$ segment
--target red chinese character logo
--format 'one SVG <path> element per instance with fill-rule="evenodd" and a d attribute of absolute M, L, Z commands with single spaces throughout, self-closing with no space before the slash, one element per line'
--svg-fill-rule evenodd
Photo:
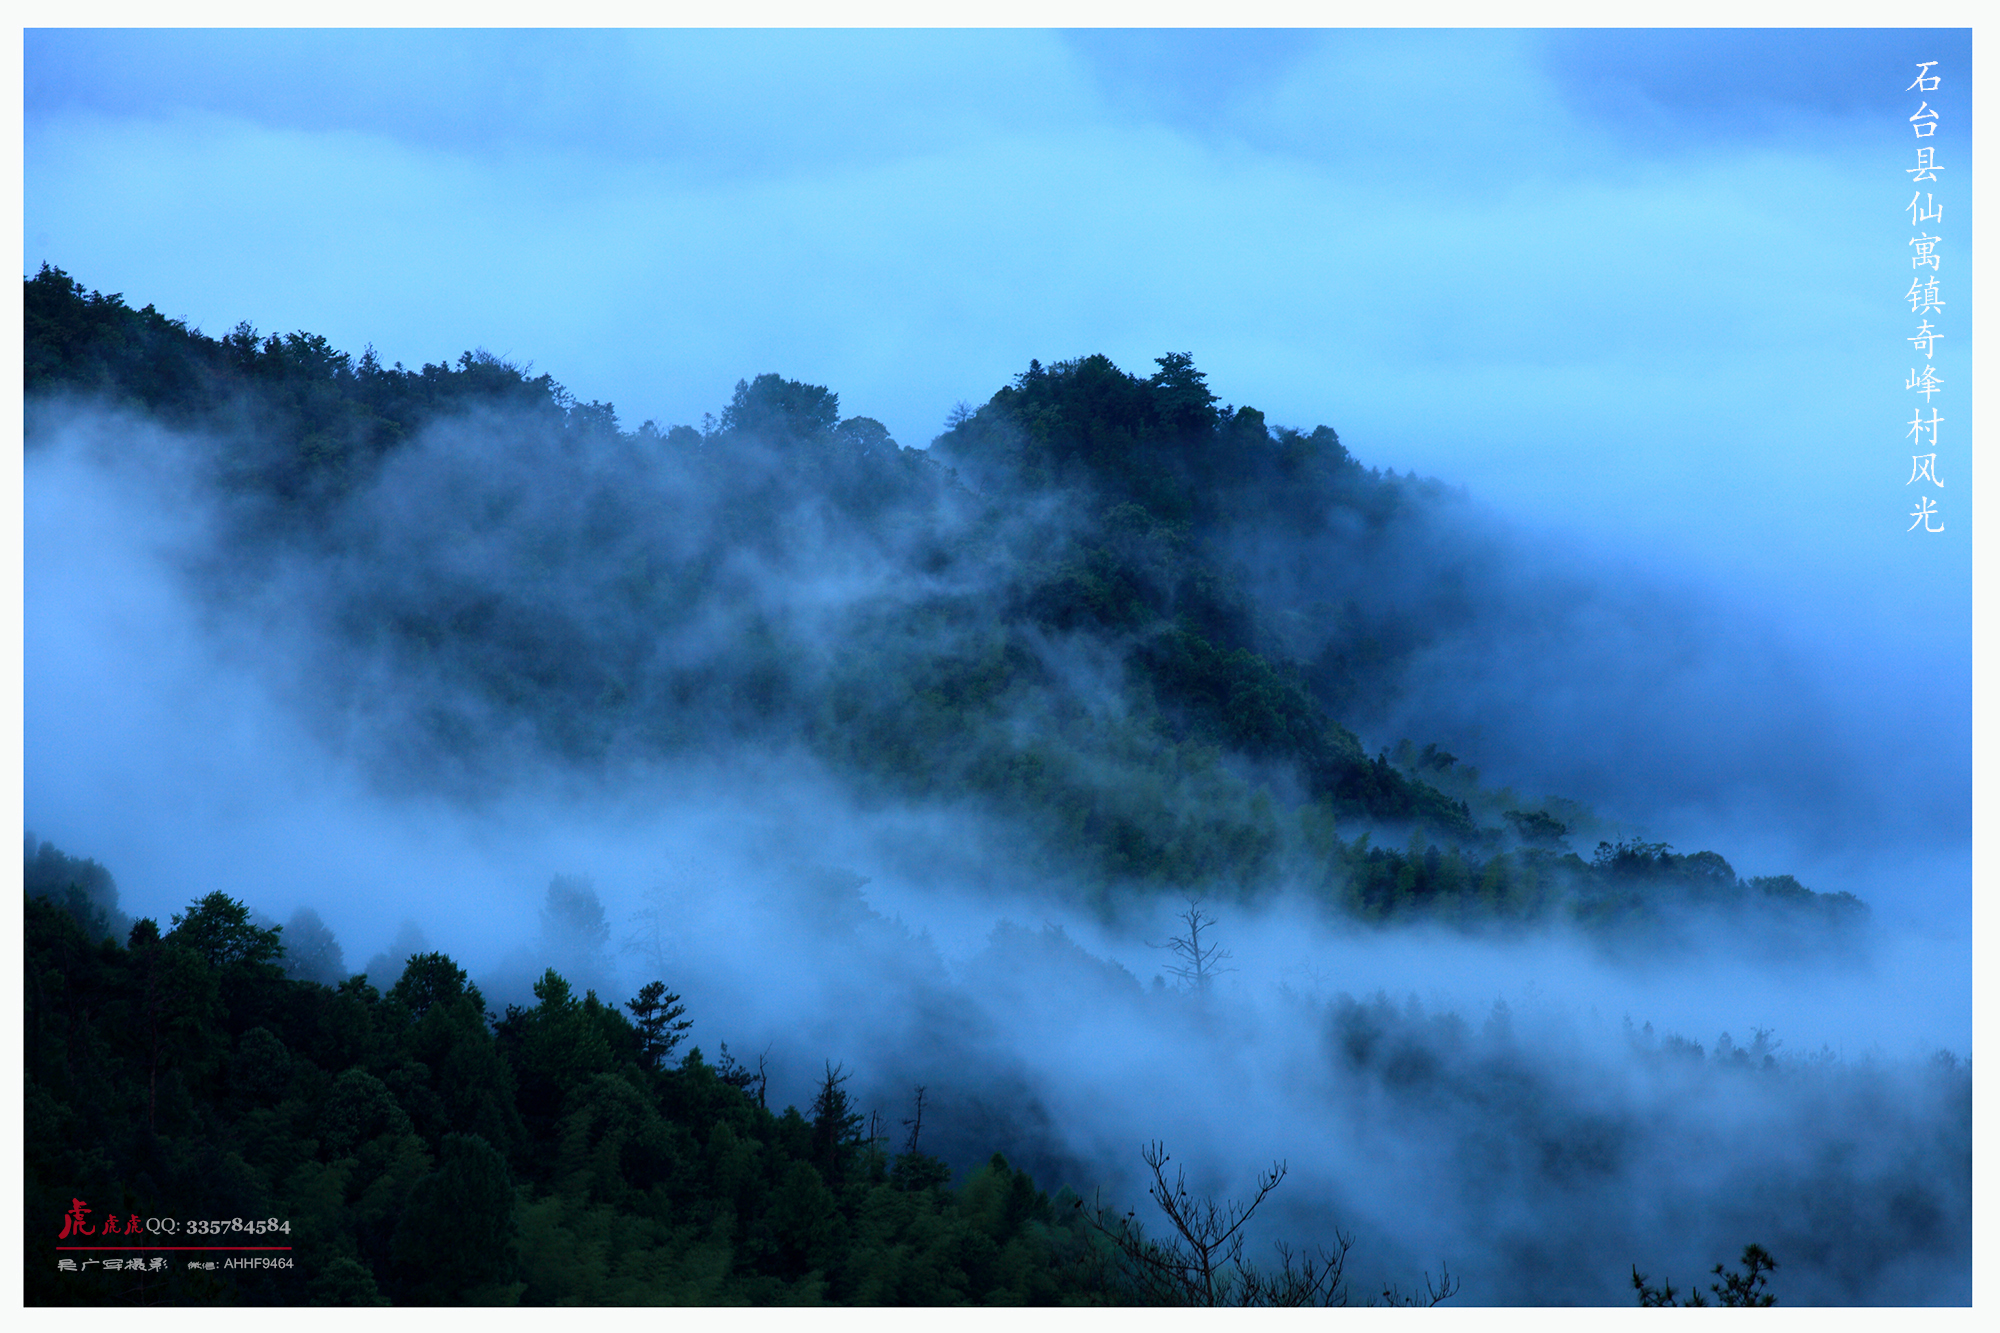
<path fill-rule="evenodd" d="M 73 1199 L 71 1210 L 65 1215 L 62 1231 L 58 1234 L 60 1239 L 68 1238 L 75 1234 L 90 1235 L 94 1234 L 93 1230 L 83 1219 L 91 1211 L 82 1199 Z"/>

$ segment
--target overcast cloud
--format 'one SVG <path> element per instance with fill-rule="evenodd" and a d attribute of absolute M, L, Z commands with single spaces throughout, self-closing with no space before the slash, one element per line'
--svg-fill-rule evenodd
<path fill-rule="evenodd" d="M 1908 534 L 1907 348 L 1904 88 L 1920 59 L 1942 62 L 1940 151 L 1970 164 L 1966 32 L 33 32 L 26 36 L 25 272 L 45 261 L 218 334 L 242 319 L 415 365 L 481 346 L 552 373 L 581 398 L 615 402 L 624 422 L 698 423 L 739 379 L 767 370 L 829 386 L 905 444 L 924 446 L 957 400 L 981 401 L 1028 362 L 1102 351 L 1141 373 L 1163 351 L 1191 350 L 1219 392 L 1288 424 L 1332 424 L 1364 463 L 1434 474 L 1569 544 L 1579 567 L 1635 558 L 1705 586 L 1737 622 L 1830 669 L 1818 684 L 1905 788 L 1912 865 L 1969 838 L 1969 286 L 1969 228 L 1946 217 L 1945 289 L 1963 292 L 1933 363 L 1948 386 L 1939 461 L 1946 531 Z M 1937 186 L 1955 215 L 1971 197 L 1964 170 Z M 1926 894 L 1945 918 L 1962 919 L 1963 890 Z"/>
<path fill-rule="evenodd" d="M 798 1100 L 821 1059 L 847 1060 L 876 1107 L 933 1078 L 954 1160 L 1010 1142 L 1041 1179 L 1121 1182 L 1141 1133 L 1167 1135 L 1224 1190 L 1274 1155 L 1295 1154 L 1299 1234 L 1362 1226 L 1372 1271 L 1405 1277 L 1447 1254 L 1478 1300 L 1624 1300 L 1623 1263 L 1703 1265 L 1754 1233 L 1801 1253 L 1787 1300 L 1969 1300 L 1969 1196 L 1957 1151 L 1958 1088 L 1896 1062 L 1970 1048 L 1970 33 L 1966 32 L 27 32 L 23 273 L 43 264 L 219 335 L 241 320 L 416 366 L 485 347 L 618 408 L 622 423 L 697 424 L 761 371 L 823 385 L 916 448 L 1028 365 L 1102 351 L 1132 373 L 1186 350 L 1224 399 L 1301 429 L 1328 423 L 1364 465 L 1435 475 L 1469 493 L 1448 534 L 1379 543 L 1381 596 L 1436 569 L 1469 569 L 1483 611 L 1410 669 L 1411 693 L 1361 727 L 1367 745 L 1443 739 L 1494 783 L 1579 797 L 1675 846 L 1868 899 L 1883 931 L 1853 967 L 1729 954 L 1617 966 L 1561 934 L 1508 943 L 1429 931 L 1348 934 L 1275 902 L 1227 916 L 1241 971 L 1204 1032 L 1151 987 L 1166 921 L 1092 921 L 1006 862 L 1007 831 L 950 807 L 872 808 L 796 754 L 703 754 L 621 787 L 520 760 L 516 784 L 483 803 L 383 790 L 366 747 L 400 735 L 360 682 L 348 737 L 303 705 L 321 605 L 303 574 L 268 573 L 269 607 L 215 613 L 183 575 L 222 529 L 173 456 L 190 442 L 123 414 L 53 412 L 25 484 L 25 809 L 30 829 L 116 873 L 127 912 L 162 917 L 216 887 L 277 918 L 313 906 L 360 968 L 408 918 L 506 1001 L 525 987 L 535 912 L 553 873 L 591 876 L 626 949 L 599 963 L 618 994 L 665 969 L 714 1040 L 776 1053 L 775 1095 Z M 1910 79 L 1937 60 L 1942 258 L 1941 534 L 1908 533 Z M 1659 1041 L 1727 1028 L 1851 1062 L 1764 1086 L 1674 1065 Z M 857 868 L 876 918 L 836 931 L 800 916 L 808 865 Z M 1430 1072 L 1354 1055 L 1350 1038 L 1380 1028 Z M 1838 1167 L 1847 1123 L 1881 1126 L 1881 1152 Z M 1517 1145 L 1593 1143 L 1613 1146 L 1588 1170 Z M 1561 1255 L 1592 1240 L 1611 1264 L 1562 1286 Z M 1932 1190 L 1930 1230 L 1868 1213 Z M 684 926 L 667 945 L 623 937 L 658 909 Z M 826 590 L 772 579 L 774 603 L 843 595 L 826 559 Z M 447 428 L 405 453 L 418 472 L 454 455 Z"/>

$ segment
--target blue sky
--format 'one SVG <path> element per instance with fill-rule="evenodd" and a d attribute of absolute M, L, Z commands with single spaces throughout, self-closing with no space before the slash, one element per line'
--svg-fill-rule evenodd
<path fill-rule="evenodd" d="M 1836 701 L 1922 783 L 1915 805 L 1960 844 L 1970 819 L 1970 33 L 1959 31 L 1530 32 L 1445 30 L 1308 32 L 28 32 L 25 43 L 24 273 L 44 262 L 217 334 L 246 318 L 265 332 L 305 329 L 413 366 L 479 346 L 551 373 L 581 398 L 615 402 L 623 422 L 698 423 L 740 379 L 769 371 L 833 387 L 846 414 L 878 417 L 904 445 L 926 445 L 956 401 L 979 402 L 1028 364 L 1102 351 L 1139 374 L 1166 351 L 1191 351 L 1220 396 L 1288 425 L 1332 424 L 1364 463 L 1439 476 L 1573 548 L 1579 564 L 1616 552 L 1719 591 L 1750 634 L 1786 633 L 1824 660 Z M 1911 462 L 1909 180 L 1919 96 L 1938 111 L 1940 265 L 1939 534 L 1909 533 Z M 1943 80 L 1936 93 L 1905 91 L 1927 60 Z"/>

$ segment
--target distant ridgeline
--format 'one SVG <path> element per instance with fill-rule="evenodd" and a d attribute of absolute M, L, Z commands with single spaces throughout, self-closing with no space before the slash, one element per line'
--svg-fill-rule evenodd
<path fill-rule="evenodd" d="M 289 603 L 313 607 L 323 652 L 367 657 L 377 671 L 325 671 L 327 718 L 373 717 L 382 783 L 485 793 L 529 769 L 519 748 L 604 770 L 741 743 L 804 746 L 870 799 L 948 803 L 1028 831 L 1027 871 L 1074 885 L 1105 912 L 1133 889 L 1244 895 L 1288 881 L 1363 919 L 1568 920 L 1655 940 L 1698 907 L 1755 911 L 1774 926 L 1858 922 L 1867 910 L 1849 894 L 1816 895 L 1786 876 L 1740 880 L 1722 857 L 1633 840 L 1574 802 L 1493 789 L 1435 745 L 1369 754 L 1339 719 L 1395 694 L 1400 672 L 1454 610 L 1452 581 L 1389 598 L 1366 587 L 1392 531 L 1451 522 L 1447 488 L 1362 467 L 1329 428 L 1273 430 L 1255 408 L 1220 406 L 1188 355 L 1168 354 L 1142 379 L 1097 356 L 1028 369 L 976 410 L 962 408 L 927 452 L 900 446 L 870 417 L 842 418 L 828 389 L 761 374 L 701 427 L 619 429 L 614 410 L 480 352 L 415 371 L 337 352 L 315 334 L 261 337 L 247 324 L 216 340 L 45 267 L 26 283 L 27 447 L 37 448 L 71 399 L 116 404 L 202 442 L 228 527 L 213 561 L 193 572 L 216 599 L 250 595 L 259 570 L 316 570 Z M 360 693 L 386 660 L 408 689 Z"/>

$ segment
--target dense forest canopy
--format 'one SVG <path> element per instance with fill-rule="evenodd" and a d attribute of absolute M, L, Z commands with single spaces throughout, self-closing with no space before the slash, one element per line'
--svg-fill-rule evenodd
<path fill-rule="evenodd" d="M 361 968 L 310 906 L 280 925 L 243 897 L 209 890 L 166 920 L 127 916 L 109 868 L 27 837 L 28 1298 L 33 1302 L 618 1303 L 1333 1301 L 1376 1294 L 1342 1278 L 1350 1240 L 1274 1171 L 1234 1188 L 1272 1203 L 1245 1262 L 1190 1269 L 1177 1184 L 1125 1173 L 1130 1198 L 1083 1197 L 1107 1176 L 1035 1084 L 1035 1061 L 1007 1048 L 996 1012 L 1043 1034 L 1132 1030 L 1132 1050 L 1230 1051 L 1222 987 L 1239 914 L 1283 904 L 1320 928 L 1385 942 L 1571 937 L 1621 964 L 1839 965 L 1866 952 L 1868 907 L 1599 816 L 1583 798 L 1497 786 L 1433 737 L 1362 742 L 1417 656 L 1479 617 L 1476 543 L 1438 544 L 1467 502 L 1444 484 L 1366 467 L 1327 425 L 1295 430 L 1219 398 L 1186 352 L 1135 375 L 1098 354 L 1028 367 L 916 449 L 821 386 L 757 373 L 701 424 L 623 428 L 614 409 L 478 350 L 415 370 L 243 324 L 218 339 L 45 266 L 25 283 L 28 464 L 66 440 L 184 478 L 206 538 L 176 551 L 174 573 L 207 616 L 255 622 L 286 707 L 381 794 L 487 810 L 556 781 L 603 789 L 720 754 L 763 754 L 831 776 L 858 810 L 942 812 L 1008 849 L 990 880 L 1087 921 L 1132 926 L 1187 904 L 1152 986 L 1045 920 L 1039 931 L 1003 920 L 968 965 L 875 904 L 846 866 L 772 864 L 763 882 L 710 884 L 748 940 L 765 928 L 810 937 L 822 1008 L 892 1015 L 904 1045 L 866 1053 L 868 1087 L 909 1086 L 909 1107 L 864 1103 L 830 1057 L 804 1110 L 771 1106 L 765 1060 L 729 1054 L 732 1015 L 690 1009 L 703 966 L 675 943 L 709 917 L 656 893 L 620 940 L 588 876 L 555 875 L 524 976 L 475 980 L 413 922 Z M 1617 1046 L 1636 1104 L 1578 1074 L 1595 1053 L 1497 1005 L 1477 1023 L 1388 998 L 1280 991 L 1314 1055 L 1302 1085 L 1365 1121 L 1384 1105 L 1446 1146 L 1465 1217 L 1488 1219 L 1513 1180 L 1545 1227 L 1475 1274 L 1477 1299 L 1622 1300 L 1651 1254 L 1551 1255 L 1625 1216 L 1611 1200 L 1693 1144 L 1723 1165 L 1675 1184 L 1760 1254 L 1737 1294 L 1759 1291 L 1771 1253 L 1811 1299 L 1880 1299 L 1897 1272 L 1955 1272 L 1969 1205 L 1969 1068 L 1953 1057 L 1889 1072 L 1792 1051 L 1760 1025 L 1706 1045 L 1629 1021 Z M 301 1271 L 132 1273 L 85 1287 L 46 1264 L 47 1222 L 81 1197 L 105 1214 L 289 1218 Z M 1777 1138 L 1832 1142 L 1781 1160 L 1727 1143 L 1690 1109 L 1726 1101 Z M 1449 1293 L 1407 1248 L 1377 1258 L 1391 1302 Z M 1266 1262 L 1288 1227 L 1311 1238 L 1318 1267 Z M 613 947 L 638 955 L 647 975 L 620 991 Z M 1244 1038 L 1230 1058 L 1298 1062 Z M 1865 1152 L 1839 1136 L 1864 1123 L 1878 1135 Z M 1151 1188 L 1165 1220 L 1132 1221 Z"/>
<path fill-rule="evenodd" d="M 45 268 L 25 285 L 30 403 L 85 393 L 124 402 L 218 441 L 204 465 L 227 496 L 236 539 L 203 575 L 221 597 L 255 597 L 255 570 L 282 570 L 323 614 L 313 651 L 325 655 L 328 715 L 388 709 L 399 751 L 376 756 L 382 781 L 478 790 L 506 780 L 497 746 L 614 768 L 735 743 L 803 744 L 850 778 L 902 799 L 970 801 L 1032 831 L 1036 869 L 1077 881 L 1106 908 L 1124 889 L 1252 893 L 1302 877 L 1334 908 L 1367 917 L 1543 918 L 1667 929 L 1668 900 L 1838 920 L 1860 911 L 1848 894 L 1812 895 L 1785 876 L 1739 879 L 1720 855 L 1646 844 L 1572 800 L 1492 788 L 1435 743 L 1368 752 L 1340 715 L 1359 700 L 1393 691 L 1399 665 L 1461 610 L 1447 569 L 1423 603 L 1376 600 L 1378 553 L 1391 529 L 1450 523 L 1451 494 L 1441 485 L 1364 468 L 1329 428 L 1271 428 L 1257 409 L 1221 405 L 1188 354 L 1166 354 L 1141 378 L 1096 355 L 1027 369 L 922 451 L 899 445 L 869 417 L 840 418 L 838 394 L 767 373 L 745 382 L 705 426 L 619 430 L 615 411 L 479 352 L 414 371 L 336 352 L 316 335 L 203 334 Z M 1247 533 L 1293 554 L 1253 565 L 1237 556 Z M 387 669 L 400 687 L 389 696 L 338 689 Z"/>

